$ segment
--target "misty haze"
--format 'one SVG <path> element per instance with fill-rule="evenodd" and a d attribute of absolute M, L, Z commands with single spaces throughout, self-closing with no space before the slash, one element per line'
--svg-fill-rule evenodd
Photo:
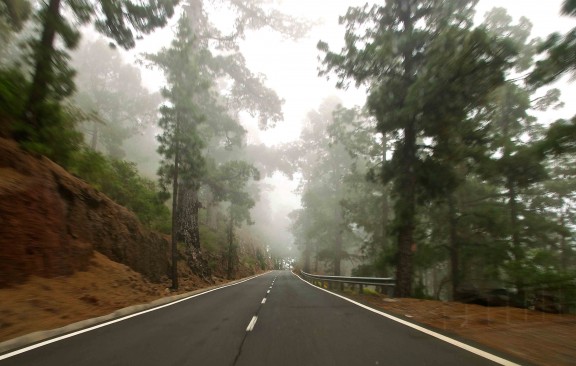
<path fill-rule="evenodd" d="M 569 0 L 531 1 L 513 0 L 0 0 L 0 365 L 574 365 L 576 353 L 576 106 L 576 2 Z"/>

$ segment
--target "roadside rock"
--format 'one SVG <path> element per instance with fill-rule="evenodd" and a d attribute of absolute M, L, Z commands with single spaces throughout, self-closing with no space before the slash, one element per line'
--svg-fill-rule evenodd
<path fill-rule="evenodd" d="M 82 180 L 73 176 L 58 165 L 44 157 L 37 157 L 23 151 L 12 140 L 0 139 L 0 288 L 23 282 L 31 275 L 46 277 L 67 276 L 77 271 L 86 269 L 95 249 L 115 261 L 125 264 L 156 283 L 168 272 L 169 264 L 167 256 L 169 244 L 166 238 L 141 226 L 136 216 Z"/>

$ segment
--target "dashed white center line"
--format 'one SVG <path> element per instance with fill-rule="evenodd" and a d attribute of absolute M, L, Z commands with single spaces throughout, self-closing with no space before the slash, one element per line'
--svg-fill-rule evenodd
<path fill-rule="evenodd" d="M 266 302 L 266 298 L 263 298 L 262 302 L 260 303 L 263 304 Z"/>
<path fill-rule="evenodd" d="M 267 293 L 268 295 L 270 292 L 270 290 L 268 290 Z"/>
<path fill-rule="evenodd" d="M 257 316 L 253 316 L 253 317 L 250 322 L 246 330 L 248 332 L 253 330 L 257 320 Z"/>

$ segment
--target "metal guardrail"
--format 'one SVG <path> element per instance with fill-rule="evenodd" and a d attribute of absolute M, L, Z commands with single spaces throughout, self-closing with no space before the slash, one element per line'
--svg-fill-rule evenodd
<path fill-rule="evenodd" d="M 391 296 L 395 285 L 395 279 L 391 278 L 361 277 L 334 276 L 316 275 L 307 273 L 303 271 L 300 271 L 301 276 L 310 283 L 330 289 L 334 289 L 334 284 L 338 284 L 341 291 L 344 289 L 344 284 L 357 285 L 359 293 L 363 293 L 364 286 L 375 286 L 380 288 L 382 293 L 385 293 Z"/>

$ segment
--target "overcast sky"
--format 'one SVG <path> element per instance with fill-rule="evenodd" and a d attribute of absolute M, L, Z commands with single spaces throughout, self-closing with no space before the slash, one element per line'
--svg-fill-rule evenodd
<path fill-rule="evenodd" d="M 338 16 L 344 14 L 349 6 L 363 5 L 366 0 L 280 0 L 282 10 L 294 15 L 311 19 L 321 19 L 323 24 L 313 29 L 307 38 L 296 42 L 283 40 L 281 36 L 270 32 L 262 31 L 250 34 L 242 46 L 242 50 L 247 59 L 248 65 L 253 71 L 265 74 L 267 78 L 267 85 L 273 88 L 285 102 L 284 110 L 285 120 L 274 129 L 260 133 L 260 139 L 267 144 L 290 141 L 298 137 L 301 123 L 308 111 L 317 108 L 323 99 L 332 94 L 338 95 L 346 106 L 365 104 L 365 95 L 351 88 L 347 91 L 335 90 L 335 81 L 317 77 L 319 63 L 316 45 L 320 39 L 328 42 L 333 50 L 339 50 L 342 44 L 343 30 L 338 24 Z M 556 31 L 564 33 L 576 25 L 572 19 L 558 15 L 562 0 L 548 0 L 544 1 L 530 0 L 481 0 L 477 7 L 477 21 L 481 22 L 485 12 L 496 6 L 506 7 L 516 21 L 521 15 L 529 18 L 533 24 L 533 36 L 545 37 L 549 34 Z M 572 116 L 576 110 L 572 109 L 564 116 L 559 112 L 553 113 L 553 119 Z"/>
<path fill-rule="evenodd" d="M 301 124 L 307 112 L 318 107 L 322 100 L 331 95 L 339 96 L 345 106 L 360 105 L 364 104 L 365 94 L 352 88 L 346 91 L 338 90 L 334 87 L 335 80 L 328 81 L 317 76 L 319 63 L 316 45 L 319 40 L 327 41 L 333 50 L 339 50 L 343 42 L 343 29 L 338 24 L 338 17 L 344 14 L 349 6 L 357 6 L 365 4 L 367 0 L 276 0 L 280 10 L 295 16 L 312 20 L 320 20 L 321 24 L 311 30 L 306 38 L 296 41 L 285 40 L 282 36 L 264 29 L 256 32 L 249 32 L 245 41 L 241 45 L 241 50 L 247 60 L 248 65 L 253 72 L 265 75 L 268 86 L 275 90 L 280 97 L 285 100 L 284 110 L 285 121 L 278 124 L 276 128 L 265 131 L 257 131 L 256 122 L 243 121 L 255 138 L 269 145 L 298 139 Z M 559 11 L 563 0 L 480 0 L 477 9 L 476 22 L 481 22 L 485 12 L 497 6 L 506 8 L 516 21 L 522 16 L 529 18 L 533 24 L 532 35 L 544 38 L 552 32 L 564 33 L 575 26 L 574 18 L 560 16 Z M 143 52 L 156 52 L 160 47 L 169 45 L 170 27 L 140 41 L 135 53 Z M 541 116 L 546 122 L 576 114 L 576 106 L 567 105 L 564 111 L 557 111 Z M 147 85 L 158 89 L 162 79 L 148 71 L 145 73 Z M 576 95 L 576 86 L 563 81 L 559 86 L 564 92 L 564 100 L 568 100 L 567 95 Z M 229 19 L 221 19 L 221 23 L 225 22 Z"/>

